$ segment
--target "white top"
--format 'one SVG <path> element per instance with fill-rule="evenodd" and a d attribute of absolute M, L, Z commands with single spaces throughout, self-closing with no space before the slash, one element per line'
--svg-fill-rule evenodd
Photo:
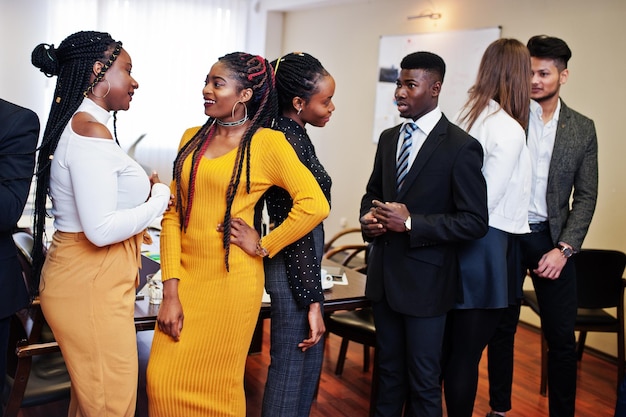
<path fill-rule="evenodd" d="M 414 121 L 412 119 L 408 119 L 402 124 L 398 140 L 396 160 L 398 159 L 404 138 L 404 125 L 408 123 L 415 123 L 419 128 L 412 133 L 412 143 L 408 160 L 409 170 L 412 165 L 425 140 L 430 133 L 442 117 L 442 113 L 439 107 L 437 107 L 419 118 L 418 120 Z"/>
<path fill-rule="evenodd" d="M 481 113 L 468 133 L 480 142 L 484 151 L 484 158 L 482 170 L 487 186 L 489 221 L 489 226 L 511 233 L 526 233 L 530 231 L 528 224 L 528 210 L 530 198 L 531 176 L 531 164 L 529 152 L 526 146 L 525 132 L 521 125 L 505 112 L 496 101 L 490 100 L 489 104 Z M 459 124 L 465 129 L 465 124 Z"/>
<path fill-rule="evenodd" d="M 169 187 L 164 184 L 155 184 L 151 190 L 148 176 L 138 163 L 131 158 L 111 139 L 86 137 L 77 134 L 71 129 L 71 119 L 61 136 L 51 164 L 50 193 L 53 205 L 54 227 L 58 230 L 66 232 L 83 232 L 92 243 L 100 247 L 123 241 L 139 233 L 164 212 L 168 204 L 170 193 Z M 110 113 L 89 99 L 85 98 L 77 111 L 88 113 L 105 125 L 110 118 Z"/>
<path fill-rule="evenodd" d="M 529 211 L 529 222 L 534 223 L 544 222 L 548 220 L 548 212 L 546 196 L 547 192 L 548 176 L 555 140 L 561 106 L 560 98 L 551 120 L 544 124 L 542 117 L 543 109 L 536 101 L 531 100 L 530 111 L 528 135 L 527 142 L 531 157 L 532 171 L 531 201 Z"/>

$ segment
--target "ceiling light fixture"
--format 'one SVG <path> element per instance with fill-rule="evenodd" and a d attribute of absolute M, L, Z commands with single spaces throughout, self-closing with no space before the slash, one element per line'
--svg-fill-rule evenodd
<path fill-rule="evenodd" d="M 443 16 L 442 15 L 441 13 L 432 12 L 430 13 L 423 13 L 419 15 L 409 16 L 408 17 L 409 20 L 416 19 L 425 18 L 429 18 L 435 20 L 439 19 Z"/>

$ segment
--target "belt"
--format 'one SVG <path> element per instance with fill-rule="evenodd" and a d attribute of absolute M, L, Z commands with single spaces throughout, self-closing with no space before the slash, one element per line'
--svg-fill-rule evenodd
<path fill-rule="evenodd" d="M 529 225 L 531 232 L 532 233 L 546 232 L 549 228 L 549 224 L 548 221 L 544 221 L 546 222 L 534 223 L 530 223 Z"/>

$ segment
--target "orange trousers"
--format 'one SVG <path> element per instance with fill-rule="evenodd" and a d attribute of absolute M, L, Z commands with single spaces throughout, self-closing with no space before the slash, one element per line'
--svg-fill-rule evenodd
<path fill-rule="evenodd" d="M 125 241 L 104 247 L 96 247 L 81 233 L 70 233 L 56 231 L 42 271 L 40 287 L 40 298 L 42 310 L 60 347 L 70 375 L 72 385 L 69 417 L 134 417 L 137 391 L 138 363 L 134 315 L 135 291 L 141 241 L 139 235 Z"/>

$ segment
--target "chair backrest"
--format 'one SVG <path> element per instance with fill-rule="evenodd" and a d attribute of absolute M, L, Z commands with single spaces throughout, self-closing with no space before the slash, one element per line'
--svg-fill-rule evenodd
<path fill-rule="evenodd" d="M 22 269 L 24 282 L 30 293 L 30 288 L 32 273 L 32 249 L 34 245 L 34 240 L 33 236 L 26 232 L 21 231 L 13 233 L 13 239 L 17 249 L 18 259 L 21 265 Z"/>
<path fill-rule="evenodd" d="M 325 253 L 332 249 L 332 248 L 336 246 L 337 242 L 339 239 L 349 235 L 358 236 L 359 243 L 363 241 L 360 228 L 347 228 L 341 230 L 333 236 L 327 241 L 325 242 L 323 250 Z"/>
<path fill-rule="evenodd" d="M 583 249 L 571 259 L 575 261 L 578 298 L 578 308 L 605 308 L 616 307 L 622 303 L 623 291 L 623 276 L 626 265 L 626 254 L 620 251 L 612 250 L 588 249 Z"/>
<path fill-rule="evenodd" d="M 335 247 L 329 250 L 324 254 L 324 258 L 333 260 L 344 266 L 356 268 L 360 272 L 364 270 L 367 265 L 368 245 L 366 244 L 357 244 L 353 245 L 343 245 Z M 363 260 L 358 262 L 356 266 L 352 265 L 352 261 L 361 254 L 363 255 Z"/>
<path fill-rule="evenodd" d="M 5 389 L 1 397 L 4 409 L 1 417 L 18 417 L 20 408 L 44 404 L 70 397 L 70 378 L 58 345 L 55 341 L 48 341 L 49 337 L 44 337 L 44 319 L 39 304 L 35 301 L 30 307 L 15 314 L 12 319 L 9 341 L 10 348 L 7 353 L 7 375 L 1 377 L 5 378 Z"/>
<path fill-rule="evenodd" d="M 13 239 L 18 250 L 21 255 L 30 263 L 32 263 L 32 256 L 31 256 L 34 244 L 34 239 L 32 235 L 27 232 L 23 231 L 20 231 L 13 233 Z"/>

